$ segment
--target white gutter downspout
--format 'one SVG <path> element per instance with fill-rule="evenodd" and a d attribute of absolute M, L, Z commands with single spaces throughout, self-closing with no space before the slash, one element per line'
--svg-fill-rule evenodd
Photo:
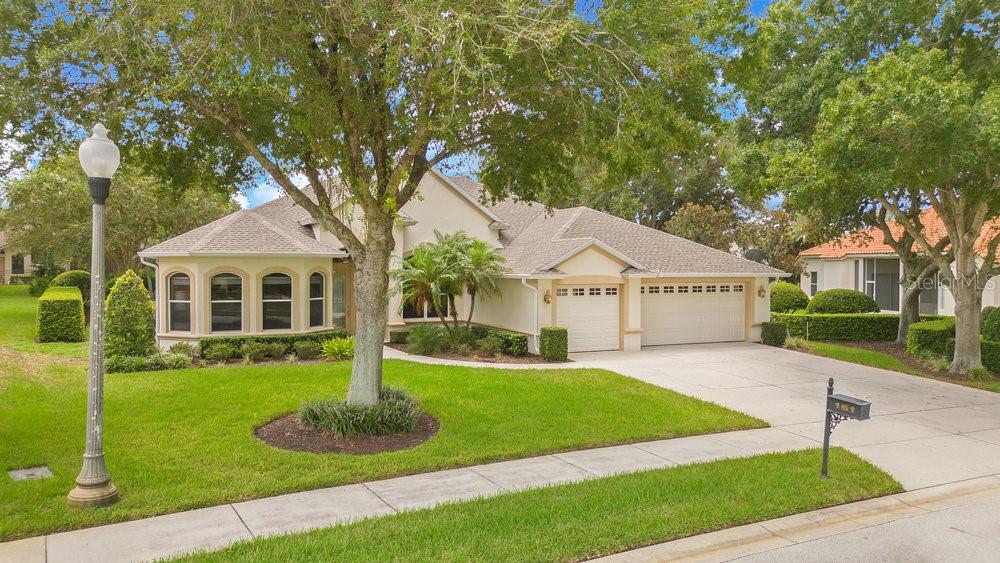
<path fill-rule="evenodd" d="M 155 330 L 157 333 L 161 330 L 160 323 L 160 304 L 158 298 L 159 291 L 158 284 L 159 280 L 158 273 L 158 264 L 154 262 L 150 262 L 145 258 L 140 256 L 140 263 L 141 263 L 154 269 L 153 293 L 155 308 Z"/>
<path fill-rule="evenodd" d="M 534 303 L 533 312 L 533 323 L 532 336 L 535 346 L 536 354 L 539 349 L 538 320 L 538 291 L 537 287 L 533 287 L 527 283 L 527 278 L 522 277 L 521 280 L 522 285 L 532 291 L 534 296 L 533 303 Z"/>

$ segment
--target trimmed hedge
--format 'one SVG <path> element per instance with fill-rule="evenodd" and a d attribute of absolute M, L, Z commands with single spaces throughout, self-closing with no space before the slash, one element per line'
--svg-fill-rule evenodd
<path fill-rule="evenodd" d="M 806 308 L 809 302 L 809 299 L 805 292 L 797 285 L 782 281 L 777 281 L 770 285 L 771 296 L 770 303 L 770 312 L 790 312 Z"/>
<path fill-rule="evenodd" d="M 504 342 L 504 352 L 512 356 L 525 356 L 528 352 L 528 335 L 521 333 L 500 329 L 489 329 L 487 334 L 499 337 Z"/>
<path fill-rule="evenodd" d="M 899 315 L 889 314 L 817 314 L 772 313 L 772 321 L 786 325 L 788 336 L 820 341 L 841 340 L 866 341 L 890 341 L 895 339 L 898 331 Z"/>
<path fill-rule="evenodd" d="M 985 340 L 985 339 L 981 341 L 981 346 L 982 362 L 985 368 L 994 373 L 1000 374 L 1000 342 Z"/>
<path fill-rule="evenodd" d="M 185 354 L 167 353 L 154 353 L 146 356 L 110 356 L 105 358 L 105 371 L 110 373 L 150 371 L 173 369 L 181 369 L 189 367 L 191 363 L 191 357 Z"/>
<path fill-rule="evenodd" d="M 788 335 L 787 326 L 779 322 L 763 322 L 761 326 L 761 340 L 763 344 L 771 346 L 780 347 L 784 346 Z"/>
<path fill-rule="evenodd" d="M 405 344 L 408 334 L 408 330 L 396 330 L 389 332 L 389 339 L 390 343 L 397 344 Z"/>
<path fill-rule="evenodd" d="M 91 275 L 89 272 L 82 270 L 70 270 L 61 273 L 54 277 L 49 285 L 57 287 L 75 287 L 79 289 L 85 306 L 89 308 Z"/>
<path fill-rule="evenodd" d="M 211 349 L 221 344 L 229 345 L 234 351 L 234 357 L 242 357 L 244 353 L 243 348 L 245 344 L 252 341 L 263 343 L 280 343 L 284 345 L 281 357 L 294 351 L 294 344 L 301 341 L 313 341 L 321 343 L 332 338 L 343 338 L 351 335 L 346 331 L 341 329 L 335 329 L 317 332 L 297 334 L 285 334 L 245 336 L 223 336 L 207 337 L 199 339 L 199 346 L 202 357 L 207 359 L 212 358 Z"/>
<path fill-rule="evenodd" d="M 155 352 L 155 307 L 142 281 L 134 271 L 128 270 L 116 280 L 105 302 L 105 326 L 104 337 L 107 356 L 147 356 Z"/>
<path fill-rule="evenodd" d="M 1000 308 L 990 306 L 983 309 L 981 316 L 981 334 L 985 340 L 993 342 L 1000 342 Z"/>
<path fill-rule="evenodd" d="M 955 335 L 955 318 L 944 318 L 936 320 L 916 323 L 911 325 L 908 333 L 906 349 L 909 354 L 916 356 L 926 353 L 931 353 L 943 356 L 948 356 L 949 339 L 954 341 Z"/>
<path fill-rule="evenodd" d="M 836 288 L 818 292 L 809 302 L 806 308 L 808 313 L 817 314 L 879 313 L 880 309 L 874 299 L 863 292 L 841 288 Z"/>
<path fill-rule="evenodd" d="M 540 331 L 540 353 L 543 358 L 548 361 L 566 361 L 568 357 L 568 330 L 564 327 L 553 327 L 543 327 Z"/>
<path fill-rule="evenodd" d="M 78 287 L 49 287 L 38 300 L 38 342 L 81 342 L 86 340 L 86 328 L 84 318 L 83 299 Z"/>

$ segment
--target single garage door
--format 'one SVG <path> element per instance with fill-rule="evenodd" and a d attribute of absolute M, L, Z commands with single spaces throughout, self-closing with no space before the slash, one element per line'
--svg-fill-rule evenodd
<path fill-rule="evenodd" d="M 557 325 L 567 328 L 569 352 L 609 350 L 619 350 L 619 286 L 580 285 L 560 287 L 556 289 Z"/>
<path fill-rule="evenodd" d="M 645 346 L 673 344 L 739 341 L 744 340 L 745 324 L 745 308 L 744 283 L 689 283 L 685 284 L 649 284 L 641 287 L 642 317 L 643 329 L 641 343 Z"/>

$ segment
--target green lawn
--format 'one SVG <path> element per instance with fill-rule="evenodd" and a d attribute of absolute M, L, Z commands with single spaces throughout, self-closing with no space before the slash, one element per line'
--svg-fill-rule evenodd
<path fill-rule="evenodd" d="M 36 321 L 37 299 L 28 294 L 28 286 L 24 285 L 6 286 L 0 284 L 0 346 L 16 350 L 77 357 L 87 357 L 87 343 L 36 343 L 37 331 Z"/>
<path fill-rule="evenodd" d="M 0 470 L 46 464 L 54 471 L 56 478 L 15 483 L 0 472 L 0 540 L 308 489 L 579 448 L 761 426 L 766 424 L 749 416 L 602 370 L 494 370 L 386 361 L 384 383 L 408 388 L 440 422 L 440 432 L 427 443 L 408 451 L 365 456 L 321 455 L 276 450 L 256 440 L 253 428 L 316 397 L 344 395 L 349 375 L 350 363 L 278 364 L 108 375 L 106 385 L 106 448 L 108 464 L 124 499 L 112 508 L 87 511 L 67 508 L 65 498 L 80 467 L 84 436 L 85 376 L 83 363 L 41 354 L 15 353 L 21 357 L 0 369 Z"/>
<path fill-rule="evenodd" d="M 930 374 L 929 370 L 918 370 L 905 363 L 898 358 L 886 353 L 828 342 L 810 341 L 802 341 L 809 351 L 818 355 L 848 362 L 914 375 L 936 379 L 956 384 L 985 390 L 1000 393 L 1000 380 L 986 381 L 975 381 L 963 379 L 951 378 L 944 375 L 937 376 Z"/>
<path fill-rule="evenodd" d="M 218 552 L 197 554 L 186 559 L 196 561 L 521 561 L 579 560 L 728 527 L 901 491 L 901 486 L 883 472 L 850 453 L 839 449 L 831 451 L 831 479 L 818 477 L 821 450 L 812 450 L 676 467 L 516 493 L 443 506 L 298 534 L 244 542 Z"/>

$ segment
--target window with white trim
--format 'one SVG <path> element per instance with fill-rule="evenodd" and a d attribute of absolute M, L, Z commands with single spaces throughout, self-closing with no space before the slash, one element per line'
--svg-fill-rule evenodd
<path fill-rule="evenodd" d="M 563 297 L 568 296 L 568 289 L 566 288 L 557 288 L 556 292 L 556 296 L 559 297 Z"/>
<path fill-rule="evenodd" d="M 669 286 L 663 286 L 663 293 L 667 294 L 671 294 L 675 293 L 675 287 L 671 285 L 667 285 Z"/>
<path fill-rule="evenodd" d="M 592 296 L 598 296 L 602 295 L 601 288 L 597 287 L 592 287 L 590 288 L 589 289 L 589 295 Z"/>
<path fill-rule="evenodd" d="M 699 285 L 695 285 L 691 287 L 691 292 L 694 293 L 702 293 L 703 291 L 703 286 Z"/>
<path fill-rule="evenodd" d="M 309 327 L 319 327 L 324 326 L 325 306 L 325 278 L 322 273 L 316 272 L 310 275 L 309 298 Z"/>
<path fill-rule="evenodd" d="M 580 287 L 576 287 L 572 288 L 572 295 L 575 296 L 584 296 L 585 292 L 584 288 Z"/>
<path fill-rule="evenodd" d="M 660 286 L 649 286 L 649 293 L 652 294 L 659 294 L 660 292 Z"/>
<path fill-rule="evenodd" d="M 279 273 L 265 275 L 262 279 L 261 295 L 262 299 L 262 329 L 267 330 L 287 330 L 292 328 L 292 281 L 290 275 Z"/>
<path fill-rule="evenodd" d="M 222 273 L 211 277 L 210 285 L 211 332 L 229 332 L 242 330 L 242 278 L 236 274 L 228 273 Z"/>
<path fill-rule="evenodd" d="M 732 287 L 732 291 L 735 293 L 742 293 L 744 289 L 744 285 L 742 284 L 734 284 Z"/>
<path fill-rule="evenodd" d="M 716 293 L 717 291 L 717 286 L 715 285 L 706 285 L 705 288 L 705 292 L 708 293 Z"/>
<path fill-rule="evenodd" d="M 168 330 L 172 332 L 191 332 L 191 286 L 190 277 L 183 273 L 176 273 L 169 276 L 168 281 Z"/>
<path fill-rule="evenodd" d="M 640 294 L 645 294 L 646 292 L 646 286 L 640 286 Z"/>
<path fill-rule="evenodd" d="M 729 293 L 730 291 L 730 285 L 726 284 L 724 284 L 719 286 L 719 292 L 722 293 Z"/>
<path fill-rule="evenodd" d="M 609 287 L 605 288 L 605 295 L 610 296 L 614 296 L 618 295 L 618 288 L 616 287 Z"/>
<path fill-rule="evenodd" d="M 681 286 L 677 286 L 677 293 L 682 294 L 687 294 L 689 291 L 689 287 L 685 285 L 679 285 Z"/>

